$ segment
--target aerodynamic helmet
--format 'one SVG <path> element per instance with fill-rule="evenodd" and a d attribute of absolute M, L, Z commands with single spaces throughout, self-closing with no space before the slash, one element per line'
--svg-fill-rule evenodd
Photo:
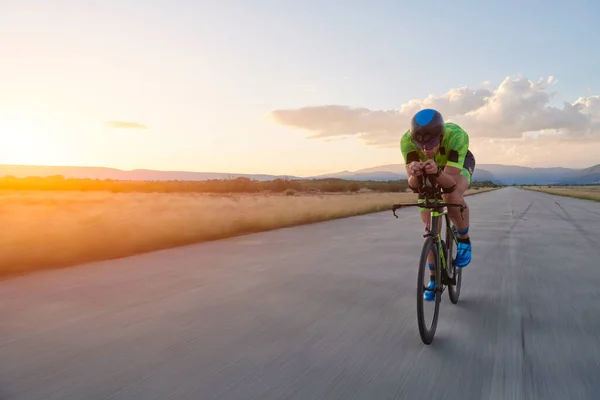
<path fill-rule="evenodd" d="M 416 113 L 411 120 L 410 135 L 419 148 L 432 148 L 441 142 L 444 134 L 444 121 L 441 113 L 433 109 L 423 109 Z"/>

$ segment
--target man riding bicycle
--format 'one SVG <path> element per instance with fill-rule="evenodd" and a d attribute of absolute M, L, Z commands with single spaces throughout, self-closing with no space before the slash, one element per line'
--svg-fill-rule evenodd
<path fill-rule="evenodd" d="M 412 119 L 410 129 L 401 137 L 401 151 L 404 158 L 409 187 L 416 193 L 419 189 L 419 179 L 425 173 L 434 175 L 435 182 L 446 192 L 442 195 L 445 202 L 467 205 L 464 199 L 464 192 L 470 187 L 472 175 L 475 167 L 475 159 L 469 148 L 469 136 L 461 127 L 454 123 L 444 123 L 443 117 L 438 111 L 431 109 L 423 109 L 415 114 Z M 471 244 L 469 234 L 469 208 L 465 209 L 462 218 L 460 211 L 454 207 L 448 207 L 448 215 L 456 228 L 458 237 L 456 260 L 456 266 L 461 268 L 467 266 L 471 260 Z M 421 219 L 429 230 L 429 213 L 427 209 L 420 208 Z M 432 290 L 435 286 L 434 277 L 434 266 L 430 259 L 429 266 L 432 275 L 429 287 Z M 434 291 L 425 291 L 425 300 L 431 301 L 435 298 Z"/>

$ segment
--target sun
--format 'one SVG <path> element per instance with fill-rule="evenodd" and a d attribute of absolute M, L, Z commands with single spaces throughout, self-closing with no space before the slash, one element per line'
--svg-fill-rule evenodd
<path fill-rule="evenodd" d="M 61 157 L 57 144 L 58 136 L 49 127 L 31 120 L 23 119 L 2 119 L 0 121 L 0 163 L 5 164 L 28 164 L 37 165 L 50 163 L 54 163 Z"/>

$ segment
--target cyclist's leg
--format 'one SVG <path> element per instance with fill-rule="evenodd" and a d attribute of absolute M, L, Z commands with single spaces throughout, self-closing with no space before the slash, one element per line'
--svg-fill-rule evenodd
<path fill-rule="evenodd" d="M 448 207 L 448 211 L 449 217 L 457 229 L 458 239 L 456 262 L 457 267 L 465 267 L 471 262 L 471 246 L 469 233 L 470 219 L 470 210 L 464 198 L 464 193 L 468 190 L 471 185 L 471 179 L 475 164 L 475 159 L 469 151 L 465 159 L 464 166 L 459 176 L 455 190 L 453 192 L 443 195 L 445 201 L 449 203 L 459 204 L 463 204 L 467 206 L 461 215 L 460 209 L 456 207 Z"/>

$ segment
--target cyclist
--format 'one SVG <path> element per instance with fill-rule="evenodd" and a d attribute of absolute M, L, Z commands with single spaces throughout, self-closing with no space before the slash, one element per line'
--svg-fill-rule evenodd
<path fill-rule="evenodd" d="M 400 145 L 408 178 L 408 184 L 413 192 L 418 192 L 419 178 L 423 173 L 435 174 L 435 180 L 444 190 L 443 198 L 445 202 L 465 205 L 464 192 L 470 187 L 472 175 L 475 167 L 475 159 L 469 148 L 469 135 L 456 123 L 445 122 L 440 112 L 433 109 L 423 109 L 415 114 L 411 120 L 410 129 L 402 136 Z M 449 218 L 457 229 L 458 239 L 456 259 L 456 266 L 462 268 L 468 265 L 471 260 L 471 244 L 469 234 L 469 208 L 465 208 L 462 219 L 459 208 L 455 207 L 448 207 Z M 420 207 L 421 219 L 429 230 L 429 210 Z M 430 290 L 435 287 L 432 255 L 429 259 L 429 266 L 431 273 Z M 424 296 L 426 301 L 432 301 L 435 297 L 433 291 L 425 291 Z M 419 202 L 424 201 L 420 197 Z"/>

